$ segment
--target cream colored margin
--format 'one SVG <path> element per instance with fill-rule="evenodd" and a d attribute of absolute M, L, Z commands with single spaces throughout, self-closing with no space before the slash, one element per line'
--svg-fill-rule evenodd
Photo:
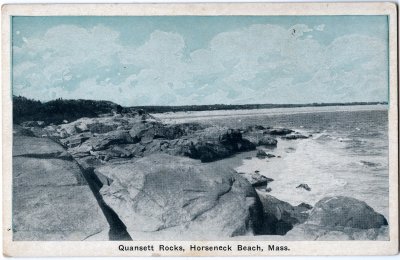
<path fill-rule="evenodd" d="M 226 3 L 212 4 L 208 3 L 198 4 L 64 4 L 6 5 L 2 6 L 2 92 L 3 114 L 3 226 L 4 250 L 3 254 L 7 256 L 135 256 L 218 256 L 300 255 L 390 255 L 398 253 L 398 154 L 397 73 L 397 13 L 395 4 L 382 2 L 376 3 L 357 3 Z M 390 41 L 390 97 L 389 120 L 389 144 L 390 202 L 389 215 L 390 241 L 299 241 L 276 241 L 165 241 L 150 241 L 120 242 L 116 241 L 96 242 L 12 242 L 11 221 L 12 175 L 12 114 L 10 76 L 10 16 L 30 16 L 92 15 L 101 16 L 197 15 L 345 15 L 389 15 Z M 243 252 L 222 253 L 210 252 L 192 253 L 187 249 L 185 253 L 173 252 L 160 252 L 151 254 L 150 252 L 122 252 L 118 250 L 118 245 L 145 245 L 151 243 L 157 249 L 159 244 L 172 245 L 181 245 L 188 248 L 190 244 L 205 245 L 264 245 L 271 244 L 288 246 L 290 251 L 275 252 L 249 253 Z"/>

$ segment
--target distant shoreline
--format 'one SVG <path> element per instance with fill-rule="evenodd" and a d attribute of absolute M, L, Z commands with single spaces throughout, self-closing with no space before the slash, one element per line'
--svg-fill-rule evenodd
<path fill-rule="evenodd" d="M 252 115 L 270 113 L 276 111 L 292 111 L 289 113 L 297 113 L 306 110 L 324 110 L 336 107 L 343 109 L 347 109 L 355 107 L 379 107 L 377 106 L 387 107 L 387 102 L 363 102 L 341 103 L 320 103 L 298 104 L 256 104 L 234 105 L 221 104 L 205 105 L 167 106 L 135 106 L 125 107 L 109 101 L 99 100 L 71 99 L 57 99 L 45 102 L 31 99 L 20 96 L 13 96 L 13 117 L 14 123 L 20 123 L 26 121 L 43 121 L 47 124 L 53 123 L 58 124 L 66 120 L 73 121 L 82 117 L 97 117 L 103 114 L 112 113 L 129 113 L 137 111 L 142 112 L 144 111 L 151 114 L 155 114 L 161 118 L 178 116 L 183 117 L 188 117 L 188 114 L 197 112 L 196 115 L 208 117 L 215 115 L 239 115 L 246 111 L 245 114 Z"/>
<path fill-rule="evenodd" d="M 149 113 L 162 113 L 175 112 L 198 111 L 209 111 L 232 110 L 256 110 L 263 109 L 286 108 L 291 108 L 314 107 L 321 107 L 344 106 L 358 106 L 381 105 L 387 105 L 387 102 L 350 102 L 348 103 L 318 103 L 296 104 L 245 104 L 241 105 L 223 104 L 201 105 L 193 105 L 171 106 L 157 106 L 159 105 L 151 106 L 132 106 L 128 108 L 137 109 L 142 109 Z"/>
<path fill-rule="evenodd" d="M 237 109 L 233 110 L 195 111 L 166 112 L 164 113 L 150 113 L 154 116 L 164 120 L 185 120 L 183 119 L 215 118 L 232 117 L 239 116 L 243 117 L 248 116 L 277 115 L 292 114 L 315 113 L 343 112 L 356 111 L 386 110 L 387 110 L 387 104 L 375 104 L 373 105 L 355 105 L 317 106 L 313 106 L 274 108 L 252 109 Z"/>

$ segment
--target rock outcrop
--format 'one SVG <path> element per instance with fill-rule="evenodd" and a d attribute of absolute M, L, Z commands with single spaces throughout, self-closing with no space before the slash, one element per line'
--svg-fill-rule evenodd
<path fill-rule="evenodd" d="M 209 162 L 228 157 L 239 152 L 253 150 L 259 142 L 255 144 L 243 137 L 240 129 L 231 129 L 224 127 L 217 127 L 196 123 L 170 124 L 164 124 L 153 117 L 143 112 L 142 114 L 118 115 L 95 118 L 82 118 L 70 123 L 62 124 L 58 126 L 46 126 L 39 134 L 57 139 L 75 158 L 94 157 L 102 161 L 108 161 L 114 159 L 146 156 L 155 153 L 164 153 L 189 157 L 195 159 L 199 159 L 203 162 Z M 276 140 L 265 137 L 260 143 L 276 142 Z"/>
<path fill-rule="evenodd" d="M 107 221 L 102 212 L 77 163 L 73 161 L 71 156 L 58 144 L 47 138 L 38 138 L 30 136 L 25 136 L 18 134 L 14 134 L 13 145 L 13 196 L 12 201 L 13 209 L 13 240 L 85 240 L 109 229 Z"/>
<path fill-rule="evenodd" d="M 273 181 L 273 179 L 266 177 L 262 175 L 257 172 L 253 172 L 255 173 L 238 173 L 240 174 L 247 180 L 248 180 L 250 184 L 254 187 L 268 186 L 266 185 L 269 185 L 267 184 Z"/>
<path fill-rule="evenodd" d="M 239 235 L 256 234 L 262 223 L 262 213 L 257 195 L 249 183 L 233 170 L 219 167 L 214 164 L 204 164 L 192 159 L 164 154 L 153 154 L 140 159 L 122 163 L 110 164 L 96 169 L 95 173 L 111 180 L 108 185 L 104 185 L 100 191 L 105 201 L 120 217 L 127 227 L 128 231 L 133 239 L 219 239 Z"/>
<path fill-rule="evenodd" d="M 247 130 L 243 132 L 243 137 L 251 142 L 257 146 L 263 146 L 272 147 L 276 147 L 277 145 L 277 139 L 268 134 L 263 131 L 257 130 L 249 130 L 254 128 L 247 128 Z"/>
<path fill-rule="evenodd" d="M 243 138 L 239 129 L 230 129 L 222 127 L 210 127 L 197 132 L 187 140 L 187 144 L 183 145 L 180 154 L 187 156 L 194 159 L 199 159 L 203 162 L 209 162 L 228 157 L 238 152 L 253 150 L 257 147 L 248 140 Z"/>
<path fill-rule="evenodd" d="M 272 128 L 264 130 L 264 134 L 275 135 L 279 136 L 286 135 L 287 135 L 294 132 L 293 130 L 285 128 Z"/>
<path fill-rule="evenodd" d="M 296 225 L 304 222 L 307 220 L 308 216 L 309 205 L 305 204 L 301 204 L 297 206 L 293 206 L 286 202 L 280 200 L 261 191 L 257 191 L 258 194 L 263 206 L 264 220 L 265 221 L 264 225 L 265 229 L 262 234 L 284 235 Z"/>
<path fill-rule="evenodd" d="M 306 222 L 293 228 L 293 229 L 287 233 L 287 239 L 306 240 L 377 240 L 375 239 L 383 240 L 388 239 L 388 223 L 384 216 L 376 212 L 364 202 L 351 197 L 337 196 L 335 197 L 327 197 L 317 202 L 310 214 Z"/>
<path fill-rule="evenodd" d="M 237 129 L 195 123 L 165 124 L 143 111 L 130 110 L 126 113 L 115 113 L 93 118 L 81 118 L 75 121 L 58 125 L 50 125 L 37 121 L 27 122 L 14 128 L 13 167 L 13 227 L 15 240 L 68 240 L 143 239 L 177 240 L 186 239 L 222 239 L 227 237 L 249 235 L 285 235 L 285 240 L 348 240 L 388 239 L 387 220 L 363 202 L 349 197 L 331 197 L 322 199 L 313 207 L 305 203 L 294 206 L 267 194 L 271 191 L 267 184 L 273 180 L 262 175 L 257 170 L 253 173 L 237 173 L 225 165 L 210 162 L 229 157 L 237 153 L 254 150 L 259 146 L 267 146 L 256 151 L 258 159 L 273 158 L 274 154 L 265 152 L 277 145 L 277 138 L 289 140 L 303 139 L 308 137 L 290 129 L 266 127 L 258 125 Z M 301 184 L 296 188 L 310 189 L 307 184 Z M 295 148 L 287 148 L 286 152 L 293 152 Z"/>

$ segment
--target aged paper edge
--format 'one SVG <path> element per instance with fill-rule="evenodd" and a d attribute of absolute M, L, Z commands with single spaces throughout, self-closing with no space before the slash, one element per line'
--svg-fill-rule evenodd
<path fill-rule="evenodd" d="M 398 208 L 398 102 L 397 76 L 398 71 L 397 50 L 397 8 L 395 4 L 387 2 L 367 2 L 363 3 L 217 3 L 187 4 L 19 4 L 2 6 L 2 61 L 3 147 L 3 255 L 8 256 L 226 256 L 299 255 L 390 255 L 397 254 L 399 249 Z M 11 220 L 12 176 L 12 114 L 10 64 L 11 66 L 10 48 L 11 26 L 10 22 L 12 16 L 71 16 L 69 15 L 82 16 L 132 16 L 217 15 L 362 15 L 389 15 L 389 79 L 390 83 L 389 114 L 389 215 L 390 241 L 258 241 L 254 240 L 250 241 L 134 241 L 122 242 L 118 241 L 50 242 L 35 241 L 31 242 L 12 241 Z M 201 245 L 250 245 L 265 244 L 284 245 L 289 247 L 291 251 L 270 252 L 266 251 L 262 253 L 252 252 L 210 252 L 192 253 L 188 251 L 184 252 L 123 252 L 118 250 L 118 245 L 146 245 L 151 243 L 157 249 L 159 244 L 168 245 L 181 245 L 187 248 L 192 244 Z"/>

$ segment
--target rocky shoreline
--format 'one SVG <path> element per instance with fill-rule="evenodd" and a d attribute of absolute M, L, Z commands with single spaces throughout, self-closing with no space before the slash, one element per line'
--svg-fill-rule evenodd
<path fill-rule="evenodd" d="M 74 121 L 54 124 L 37 121 L 26 121 L 14 126 L 13 159 L 13 228 L 15 240 L 118 240 L 163 239 L 167 240 L 198 239 L 225 239 L 238 236 L 264 236 L 272 240 L 388 240 L 388 224 L 385 218 L 363 202 L 353 198 L 340 196 L 323 198 L 313 206 L 305 203 L 293 206 L 268 194 L 268 184 L 274 180 L 254 172 L 239 172 L 216 162 L 242 152 L 254 150 L 260 160 L 274 156 L 258 148 L 263 146 L 274 147 L 280 139 L 292 140 L 309 138 L 293 130 L 256 125 L 238 129 L 195 123 L 166 124 L 142 110 L 110 113 L 91 118 L 81 118 Z M 299 188 L 310 189 L 307 184 L 299 183 Z"/>

